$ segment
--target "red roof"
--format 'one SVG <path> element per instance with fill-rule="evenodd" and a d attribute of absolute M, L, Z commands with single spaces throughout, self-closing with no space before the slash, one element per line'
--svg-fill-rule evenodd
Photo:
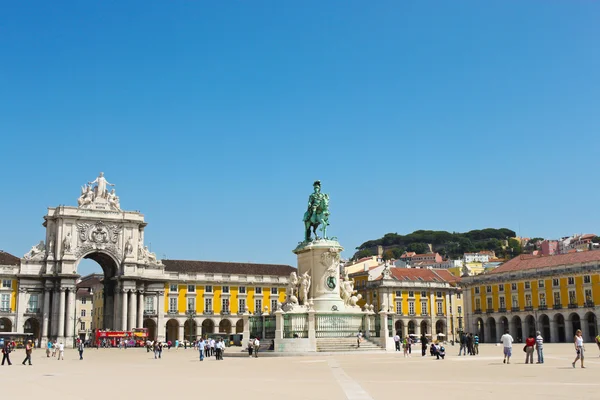
<path fill-rule="evenodd" d="M 20 265 L 20 259 L 17 257 L 9 253 L 0 250 L 0 265 L 13 265 L 15 266 Z"/>
<path fill-rule="evenodd" d="M 585 252 L 577 252 L 558 255 L 544 256 L 523 255 L 513 258 L 490 272 L 488 274 L 495 274 L 522 270 L 548 268 L 562 266 L 584 263 L 600 262 L 600 251 L 587 251 Z"/>
<path fill-rule="evenodd" d="M 449 280 L 456 280 L 456 278 L 446 271 L 442 270 L 435 271 L 428 269 L 399 268 L 398 268 L 390 268 L 390 272 L 393 279 L 404 281 L 413 281 L 436 282 L 452 282 Z M 376 280 L 382 279 L 381 275 Z M 445 271 L 444 272 L 440 274 L 441 271 Z"/>

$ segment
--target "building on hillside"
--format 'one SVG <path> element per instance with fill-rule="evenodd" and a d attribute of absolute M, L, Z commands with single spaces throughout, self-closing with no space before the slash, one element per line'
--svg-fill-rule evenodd
<path fill-rule="evenodd" d="M 459 279 L 453 276 L 445 270 L 397 268 L 392 266 L 385 266 L 355 273 L 349 276 L 355 281 L 355 288 L 362 297 L 359 305 L 372 304 L 377 309 L 387 309 L 393 315 L 393 330 L 403 336 L 410 334 L 419 336 L 423 333 L 441 340 L 455 339 L 458 332 L 462 330 L 463 320 L 461 290 L 457 285 Z M 381 269 L 378 274 L 377 268 Z"/>
<path fill-rule="evenodd" d="M 567 252 L 570 250 L 583 251 L 587 251 L 592 249 L 592 239 L 597 236 L 594 234 L 585 234 L 579 235 L 574 236 L 567 247 Z"/>
<path fill-rule="evenodd" d="M 576 330 L 582 329 L 585 341 L 592 341 L 600 330 L 597 317 L 600 303 L 600 251 L 589 251 L 550 256 L 540 256 L 522 255 L 512 259 L 487 274 L 464 278 L 460 281 L 464 291 L 468 331 L 478 333 L 482 342 L 498 342 L 505 329 L 509 329 L 512 336 L 518 341 L 524 341 L 527 335 L 540 331 L 546 342 L 571 342 Z"/>
<path fill-rule="evenodd" d="M 76 283 L 75 308 L 75 315 L 70 317 L 75 318 L 74 328 L 77 330 L 77 334 L 73 337 L 77 337 L 81 340 L 93 339 L 94 335 L 93 334 L 96 328 L 93 323 L 94 317 L 94 288 L 99 286 L 103 277 L 101 274 L 91 274 L 82 278 Z"/>
<path fill-rule="evenodd" d="M 495 252 L 491 251 L 478 251 L 480 252 L 472 253 L 464 253 L 463 258 L 464 263 L 468 264 L 471 263 L 485 263 L 490 261 L 490 259 L 494 259 L 495 257 Z"/>
<path fill-rule="evenodd" d="M 35 303 L 39 300 L 37 296 L 31 296 L 32 301 L 27 308 L 26 312 L 17 318 L 16 309 L 18 282 L 16 277 L 20 263 L 20 259 L 4 251 L 0 251 L 0 277 L 1 281 L 0 292 L 0 332 L 12 332 L 16 331 L 15 327 L 18 322 L 24 323 L 29 311 L 31 307 L 35 308 L 40 307 Z M 18 319 L 24 320 L 22 322 Z"/>
<path fill-rule="evenodd" d="M 559 241 L 557 240 L 545 240 L 541 242 L 540 247 L 540 255 L 545 256 L 547 256 L 559 254 Z"/>
<path fill-rule="evenodd" d="M 376 256 L 369 257 L 365 257 L 353 262 L 344 265 L 343 269 L 345 274 L 350 274 L 362 271 L 368 270 L 373 267 L 377 266 L 383 263 L 381 259 Z"/>
<path fill-rule="evenodd" d="M 104 330 L 108 327 L 104 323 L 104 285 L 103 281 L 104 277 L 102 275 L 102 279 L 98 281 L 99 282 L 94 281 L 91 286 L 92 296 L 92 302 L 93 306 L 92 315 L 91 329 L 95 338 L 95 330 Z"/>
<path fill-rule="evenodd" d="M 418 254 L 414 252 L 406 252 L 401 256 L 399 261 L 402 261 L 408 264 L 419 263 L 423 262 L 428 263 L 442 263 L 444 258 L 438 253 L 434 253 Z"/>

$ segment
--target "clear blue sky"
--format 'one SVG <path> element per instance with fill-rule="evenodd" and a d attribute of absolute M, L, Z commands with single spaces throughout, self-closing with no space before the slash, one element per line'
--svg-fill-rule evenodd
<path fill-rule="evenodd" d="M 0 163 L 0 248 L 20 256 L 43 237 L 42 218 L 48 206 L 75 205 L 81 186 L 102 171 L 117 188 L 123 208 L 143 211 L 147 220 L 146 238 L 159 257 L 296 264 L 291 251 L 302 238 L 302 216 L 315 178 L 331 196 L 331 234 L 338 237 L 349 257 L 357 245 L 390 232 L 407 233 L 420 228 L 459 231 L 489 227 L 508 227 L 526 236 L 556 237 L 581 232 L 599 232 L 600 100 L 600 3 L 591 1 L 382 1 L 356 1 L 190 1 L 4 2 L 0 16 Z"/>

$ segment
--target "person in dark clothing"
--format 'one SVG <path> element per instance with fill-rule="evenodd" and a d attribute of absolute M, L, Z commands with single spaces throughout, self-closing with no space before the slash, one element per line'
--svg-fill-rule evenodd
<path fill-rule="evenodd" d="M 3 356 L 1 365 L 4 365 L 6 360 L 7 363 L 8 361 L 8 365 L 12 365 L 11 361 L 10 360 L 10 353 L 12 352 L 12 348 L 11 343 L 7 341 L 4 346 L 2 350 Z"/>
<path fill-rule="evenodd" d="M 471 332 L 467 337 L 467 344 L 468 354 L 470 355 L 474 355 L 474 344 L 473 335 Z"/>
<path fill-rule="evenodd" d="M 467 340 L 466 335 L 465 333 L 461 333 L 460 338 L 460 343 L 459 356 L 464 355 L 466 355 L 467 347 Z"/>
<path fill-rule="evenodd" d="M 33 345 L 31 340 L 29 341 L 28 341 L 25 347 L 26 356 L 22 364 L 25 365 L 27 361 L 30 364 L 28 365 L 32 365 L 31 360 L 31 353 L 32 355 Z"/>
<path fill-rule="evenodd" d="M 425 335 L 426 334 L 422 334 L 421 338 L 420 338 L 422 350 L 422 356 L 425 356 L 427 351 L 428 341 Z"/>

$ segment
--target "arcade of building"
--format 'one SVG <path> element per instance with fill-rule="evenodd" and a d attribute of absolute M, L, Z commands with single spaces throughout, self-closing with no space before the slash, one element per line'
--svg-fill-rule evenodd
<path fill-rule="evenodd" d="M 549 256 L 519 256 L 509 261 L 487 274 L 462 278 L 461 283 L 464 287 L 467 330 L 478 333 L 482 342 L 498 342 L 501 335 L 508 329 L 515 340 L 524 341 L 527 336 L 540 331 L 546 342 L 572 342 L 576 330 L 581 329 L 585 341 L 592 342 L 600 330 L 597 316 L 600 303 L 600 250 Z"/>

